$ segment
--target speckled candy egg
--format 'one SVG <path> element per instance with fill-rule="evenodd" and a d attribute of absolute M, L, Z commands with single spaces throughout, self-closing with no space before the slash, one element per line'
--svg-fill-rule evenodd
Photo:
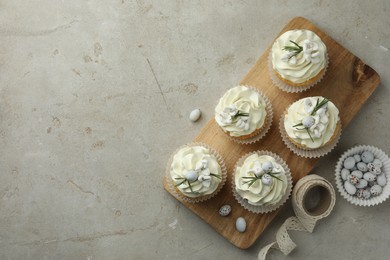
<path fill-rule="evenodd" d="M 228 216 L 231 212 L 231 206 L 226 204 L 227 205 L 223 205 L 219 210 L 219 215 L 224 217 Z"/>
<path fill-rule="evenodd" d="M 346 158 L 343 164 L 346 169 L 351 169 L 355 166 L 355 162 L 356 163 L 354 158 L 353 157 L 350 157 Z"/>
<path fill-rule="evenodd" d="M 363 199 L 364 198 L 363 194 L 364 196 L 364 190 L 362 189 L 358 189 L 355 195 L 360 199 Z"/>
<path fill-rule="evenodd" d="M 357 169 L 363 172 L 369 171 L 368 170 L 368 168 L 366 163 L 360 162 L 358 163 L 357 164 Z"/>
<path fill-rule="evenodd" d="M 381 172 L 381 174 L 377 176 L 377 184 L 383 187 L 384 186 L 386 185 L 387 181 L 386 177 L 383 172 L 382 174 Z"/>
<path fill-rule="evenodd" d="M 374 161 L 374 156 L 371 152 L 367 151 L 366 151 L 362 153 L 361 158 L 364 163 L 370 163 Z"/>
<path fill-rule="evenodd" d="M 375 185 L 370 188 L 371 195 L 376 196 L 377 196 L 382 193 L 382 187 L 379 185 Z"/>
<path fill-rule="evenodd" d="M 369 199 L 371 196 L 371 194 L 369 190 L 367 189 L 366 188 L 363 192 L 363 198 L 365 199 Z"/>
<path fill-rule="evenodd" d="M 351 195 L 354 195 L 355 194 L 357 189 L 356 188 L 354 185 L 347 181 L 344 183 L 344 187 L 347 193 Z"/>
<path fill-rule="evenodd" d="M 372 174 L 374 173 L 368 172 L 364 174 L 363 177 L 363 178 L 369 182 L 377 180 L 376 179 L 376 175 Z"/>
<path fill-rule="evenodd" d="M 350 173 L 351 172 L 347 169 L 343 168 L 341 171 L 341 177 L 345 182 L 347 180 L 348 176 Z"/>
<path fill-rule="evenodd" d="M 376 164 L 372 163 L 368 163 L 367 166 L 367 167 L 369 171 L 370 172 L 374 174 L 379 175 L 381 173 L 381 169 L 378 167 L 374 165 Z"/>
<path fill-rule="evenodd" d="M 357 185 L 359 181 L 359 178 L 354 175 L 349 175 L 348 178 L 348 182 L 354 185 Z"/>

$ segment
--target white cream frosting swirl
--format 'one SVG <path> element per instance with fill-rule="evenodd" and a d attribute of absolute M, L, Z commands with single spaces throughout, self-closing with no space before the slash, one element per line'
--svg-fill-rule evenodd
<path fill-rule="evenodd" d="M 284 118 L 284 127 L 288 136 L 296 142 L 310 149 L 316 149 L 326 144 L 332 137 L 336 129 L 339 118 L 339 111 L 335 105 L 330 101 L 329 101 L 312 115 L 314 109 L 318 100 L 319 104 L 325 98 L 320 96 L 310 97 L 301 99 L 295 102 L 288 108 L 287 113 Z M 306 126 L 295 126 L 304 122 Z M 310 132 L 309 136 L 308 130 Z"/>
<path fill-rule="evenodd" d="M 174 155 L 170 170 L 170 175 L 177 189 L 178 189 L 186 196 L 193 198 L 211 194 L 216 190 L 222 178 L 222 173 L 221 168 L 216 158 L 206 147 L 200 146 L 193 146 L 189 147 L 185 147 L 181 149 Z"/>
<path fill-rule="evenodd" d="M 247 135 L 262 127 L 265 121 L 266 115 L 266 104 L 260 93 L 245 86 L 238 86 L 230 89 L 223 95 L 215 109 L 215 119 L 218 124 L 225 132 L 229 132 L 230 136 L 237 137 Z M 244 114 L 243 116 L 235 116 L 237 113 Z"/>
<path fill-rule="evenodd" d="M 286 192 L 287 186 L 287 178 L 285 174 L 285 171 L 281 165 L 277 163 L 273 157 L 266 155 L 253 154 L 246 158 L 242 165 L 236 168 L 234 177 L 236 191 L 242 198 L 247 199 L 249 204 L 257 206 L 267 206 L 277 204 Z M 264 170 L 264 166 L 270 163 L 272 164 L 272 174 L 278 178 L 271 177 L 271 182 L 264 182 L 262 178 L 268 175 Z M 248 180 L 254 176 L 261 176 L 261 179 L 257 179 L 253 184 L 249 185 Z"/>
<path fill-rule="evenodd" d="M 273 69 L 283 78 L 297 84 L 302 83 L 316 76 L 320 71 L 326 67 L 327 63 L 326 54 L 327 50 L 326 46 L 314 32 L 307 30 L 291 30 L 282 34 L 274 43 L 272 47 L 272 59 Z M 283 49 L 287 46 L 296 46 L 291 41 L 293 41 L 304 49 L 298 54 L 293 56 L 293 52 L 289 52 Z"/>

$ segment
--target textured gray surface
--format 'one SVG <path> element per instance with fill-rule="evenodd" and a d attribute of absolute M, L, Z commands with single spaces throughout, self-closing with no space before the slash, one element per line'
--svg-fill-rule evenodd
<path fill-rule="evenodd" d="M 237 249 L 164 191 L 161 180 L 170 153 L 179 146 L 190 141 L 212 116 L 216 101 L 225 90 L 237 84 L 284 25 L 295 16 L 305 16 L 375 69 L 382 77 L 381 85 L 343 134 L 340 144 L 332 154 L 322 159 L 313 172 L 333 180 L 333 171 L 338 155 L 356 143 L 376 145 L 389 154 L 390 104 L 389 100 L 390 34 L 389 1 L 232 1 L 152 1 L 106 0 L 75 1 L 61 0 L 12 1 L 0 0 L 0 160 L 0 259 L 254 259 L 259 249 L 273 240 L 278 226 L 293 212 L 287 206 L 249 251 Z M 313 234 L 292 232 L 298 246 L 288 259 L 387 259 L 390 252 L 388 245 L 389 202 L 374 208 L 357 208 L 339 197 L 333 214 L 318 225 Z M 188 120 L 188 113 L 197 106 L 203 110 L 202 119 L 195 124 Z M 273 252 L 268 259 L 285 259 L 281 253 Z"/>

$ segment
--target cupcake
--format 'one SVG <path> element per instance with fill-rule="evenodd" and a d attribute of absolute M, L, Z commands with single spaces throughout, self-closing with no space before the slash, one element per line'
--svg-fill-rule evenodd
<path fill-rule="evenodd" d="M 215 109 L 215 119 L 217 123 L 226 134 L 234 139 L 243 141 L 248 140 L 262 134 L 263 136 L 268 130 L 272 120 L 272 108 L 267 98 L 258 91 L 246 86 L 238 86 L 230 89 L 223 95 Z"/>
<path fill-rule="evenodd" d="M 234 172 L 233 185 L 233 193 L 240 204 L 245 208 L 256 213 L 264 213 L 274 210 L 283 204 L 289 197 L 292 187 L 291 175 L 288 167 L 284 161 L 277 155 L 266 151 L 258 151 L 244 156 L 237 164 Z"/>
<path fill-rule="evenodd" d="M 203 201 L 210 198 L 220 191 L 226 180 L 226 168 L 221 156 L 217 152 L 203 144 L 191 144 L 182 147 L 175 153 L 168 164 L 167 175 L 167 179 L 170 189 L 180 198 L 191 203 Z"/>
<path fill-rule="evenodd" d="M 328 61 L 327 58 L 327 50 L 326 46 L 314 32 L 307 30 L 291 30 L 282 34 L 273 44 L 271 52 L 272 72 L 275 77 L 276 75 L 276 84 L 284 90 L 288 91 L 288 87 L 292 88 L 291 92 L 295 92 L 312 86 L 322 78 L 326 70 Z"/>
<path fill-rule="evenodd" d="M 339 117 L 339 111 L 335 105 L 332 102 L 325 98 L 320 96 L 310 97 L 301 99 L 293 103 L 287 110 L 284 116 L 283 125 L 286 136 L 290 142 L 300 149 L 307 150 L 314 150 L 326 146 L 336 139 L 341 130 L 341 125 Z"/>

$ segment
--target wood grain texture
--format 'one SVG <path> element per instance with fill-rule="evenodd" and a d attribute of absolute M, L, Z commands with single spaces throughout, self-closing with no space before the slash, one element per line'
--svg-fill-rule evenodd
<path fill-rule="evenodd" d="M 224 158 L 228 171 L 228 181 L 220 193 L 208 201 L 197 204 L 190 204 L 180 201 L 187 207 L 237 247 L 244 249 L 250 247 L 277 214 L 279 210 L 266 214 L 255 214 L 247 211 L 234 199 L 231 188 L 231 178 L 236 161 L 246 153 L 257 150 L 267 150 L 275 153 L 282 157 L 288 164 L 292 173 L 294 183 L 310 172 L 319 159 L 308 159 L 299 157 L 294 154 L 284 145 L 279 132 L 279 120 L 284 110 L 293 102 L 304 97 L 320 95 L 328 98 L 339 108 L 342 125 L 344 129 L 378 86 L 380 82 L 380 76 L 372 69 L 309 21 L 301 17 L 296 17 L 289 22 L 277 36 L 288 30 L 297 29 L 306 29 L 316 32 L 327 46 L 330 63 L 326 75 L 319 84 L 309 90 L 302 93 L 285 93 L 272 84 L 268 71 L 267 58 L 272 44 L 266 49 L 264 53 L 239 84 L 255 87 L 259 89 L 268 96 L 272 104 L 274 112 L 274 119 L 270 131 L 261 141 L 251 145 L 240 145 L 228 139 L 212 118 L 193 141 L 207 143 L 216 149 Z M 241 216 L 247 220 L 247 231 L 243 233 L 237 232 L 235 228 L 235 220 Z M 225 218 L 218 216 L 218 209 L 226 203 L 233 207 L 232 214 Z M 163 180 L 164 186 L 168 191 L 165 180 Z M 215 97 L 216 101 L 221 97 Z"/>

